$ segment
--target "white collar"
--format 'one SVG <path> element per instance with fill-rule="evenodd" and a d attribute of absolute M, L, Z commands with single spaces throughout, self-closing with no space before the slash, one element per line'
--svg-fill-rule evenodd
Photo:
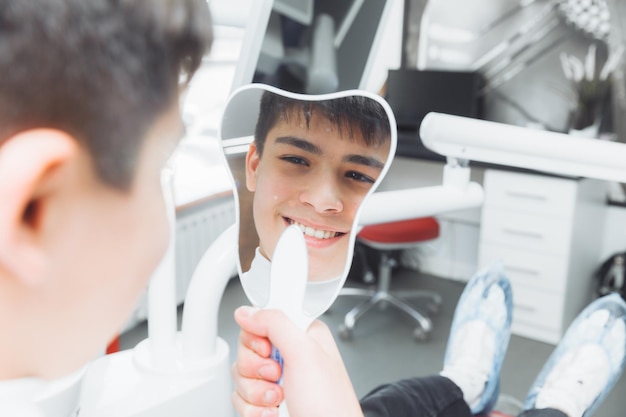
<path fill-rule="evenodd" d="M 248 271 L 242 274 L 241 279 L 244 290 L 249 299 L 254 305 L 259 306 L 266 305 L 269 298 L 269 293 L 271 266 L 271 262 L 262 255 L 258 247 L 255 249 L 255 256 Z M 329 280 L 318 282 L 308 282 L 303 307 L 306 312 L 317 315 L 321 313 L 320 307 L 329 307 L 327 304 L 329 300 L 333 299 L 342 283 L 340 281 L 342 277 L 340 276 Z"/>
<path fill-rule="evenodd" d="M 47 381 L 40 378 L 24 378 L 0 381 L 0 416 L 31 417 L 74 417 L 77 408 L 80 385 L 84 368 L 63 378 Z"/>
<path fill-rule="evenodd" d="M 44 380 L 36 378 L 23 378 L 19 379 L 0 381 L 0 415 L 27 417 L 43 417 L 44 415 L 36 403 L 35 399 L 43 390 L 46 384 Z"/>

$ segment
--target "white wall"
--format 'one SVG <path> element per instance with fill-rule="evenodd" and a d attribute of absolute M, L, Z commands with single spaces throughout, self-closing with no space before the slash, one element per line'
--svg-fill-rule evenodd
<path fill-rule="evenodd" d="M 626 251 L 626 207 L 608 206 L 607 208 L 606 219 L 604 229 L 604 236 L 602 250 L 602 259 L 604 260 L 616 252 L 621 252 Z"/>

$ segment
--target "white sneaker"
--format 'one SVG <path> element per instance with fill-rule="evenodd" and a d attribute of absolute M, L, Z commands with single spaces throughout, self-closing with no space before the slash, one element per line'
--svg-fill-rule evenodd
<path fill-rule="evenodd" d="M 452 380 L 461 390 L 473 414 L 488 414 L 496 403 L 499 393 L 499 375 L 510 337 L 510 330 L 512 311 L 512 297 L 510 283 L 503 273 L 501 263 L 496 264 L 477 273 L 468 283 L 457 305 L 454 316 L 444 362 L 444 368 L 440 374 Z"/>
<path fill-rule="evenodd" d="M 570 417 L 590 416 L 609 392 L 623 371 L 625 362 L 626 338 L 626 303 L 617 293 L 600 298 L 590 304 L 574 321 L 540 373 L 528 394 L 524 409 L 541 408 L 551 408 L 560 410 Z"/>

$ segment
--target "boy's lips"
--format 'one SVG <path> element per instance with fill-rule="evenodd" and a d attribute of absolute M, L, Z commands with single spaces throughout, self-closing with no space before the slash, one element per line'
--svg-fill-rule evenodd
<path fill-rule="evenodd" d="M 287 217 L 284 217 L 288 224 L 293 225 L 297 225 L 301 230 L 305 236 L 311 237 L 322 240 L 335 238 L 343 235 L 346 233 L 341 232 L 316 228 L 299 222 Z"/>

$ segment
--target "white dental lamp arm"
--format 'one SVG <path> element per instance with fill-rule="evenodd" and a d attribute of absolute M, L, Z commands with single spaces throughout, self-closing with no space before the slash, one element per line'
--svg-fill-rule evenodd
<path fill-rule="evenodd" d="M 420 135 L 425 146 L 433 151 L 445 156 L 536 170 L 559 175 L 592 178 L 626 183 L 626 144 L 576 137 L 561 133 L 540 130 L 469 118 L 438 113 L 429 113 L 422 121 Z"/>
<path fill-rule="evenodd" d="M 467 209 L 481 206 L 483 202 L 483 188 L 478 184 L 469 182 L 464 189 L 451 186 L 436 186 L 413 189 L 397 190 L 374 193 L 369 197 L 359 217 L 359 225 L 364 226 L 429 216 L 446 212 Z"/>
<path fill-rule="evenodd" d="M 148 312 L 147 316 L 148 330 L 148 336 L 151 341 L 151 364 L 153 370 L 158 371 L 171 368 L 174 355 L 176 335 L 177 331 L 175 291 L 176 287 L 175 278 L 175 233 L 176 211 L 173 190 L 173 170 L 168 166 L 162 171 L 161 181 L 170 235 L 167 251 L 151 278 L 148 288 Z"/>
<path fill-rule="evenodd" d="M 483 200 L 482 186 L 469 182 L 469 168 L 457 165 L 455 161 L 477 161 L 541 171 L 558 175 L 591 178 L 626 183 L 626 144 L 570 136 L 566 134 L 438 113 L 428 113 L 422 122 L 420 132 L 421 139 L 427 148 L 448 158 L 448 163 L 444 168 L 444 180 L 442 186 L 381 192 L 372 194 L 364 206 L 359 219 L 360 226 L 415 218 L 480 206 Z"/>
<path fill-rule="evenodd" d="M 228 228 L 213 242 L 196 267 L 192 276 L 186 295 L 181 327 L 184 358 L 193 361 L 210 357 L 214 354 L 218 337 L 217 331 L 219 307 L 225 287 L 229 280 L 237 272 L 238 252 L 238 238 L 236 225 L 233 224 Z"/>

